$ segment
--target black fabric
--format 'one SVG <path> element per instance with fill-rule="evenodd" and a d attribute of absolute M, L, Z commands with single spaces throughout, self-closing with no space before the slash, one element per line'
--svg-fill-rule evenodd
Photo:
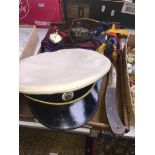
<path fill-rule="evenodd" d="M 48 102 L 57 103 L 61 103 L 65 102 L 62 98 L 63 93 L 57 93 L 59 94 L 44 95 L 27 95 L 29 96 L 36 99 Z M 93 85 L 93 84 L 90 85 L 84 88 L 77 90 L 73 92 L 74 94 L 74 98 L 73 96 L 72 100 L 75 100 L 79 98 L 89 91 Z"/>

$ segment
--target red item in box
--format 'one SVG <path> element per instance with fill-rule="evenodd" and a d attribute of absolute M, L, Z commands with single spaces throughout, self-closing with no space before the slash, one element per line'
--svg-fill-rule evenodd
<path fill-rule="evenodd" d="M 20 0 L 19 3 L 19 23 L 21 24 L 36 25 L 38 27 L 48 27 L 48 24 L 51 22 L 63 22 L 62 12 L 61 8 L 61 4 L 60 0 Z"/>

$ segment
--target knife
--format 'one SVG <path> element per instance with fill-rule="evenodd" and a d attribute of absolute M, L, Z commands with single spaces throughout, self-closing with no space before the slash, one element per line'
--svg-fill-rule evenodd
<path fill-rule="evenodd" d="M 113 64 L 112 64 L 111 68 L 108 74 L 108 82 L 106 94 L 105 99 L 105 107 L 107 115 L 108 121 L 112 131 L 115 135 L 123 135 L 125 132 L 125 128 L 119 116 L 116 106 L 116 81 L 117 77 L 115 68 Z"/>

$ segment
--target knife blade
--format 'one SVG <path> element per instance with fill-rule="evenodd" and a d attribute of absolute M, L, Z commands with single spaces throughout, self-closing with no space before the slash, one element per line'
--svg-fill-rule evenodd
<path fill-rule="evenodd" d="M 105 107 L 106 111 L 109 124 L 113 133 L 117 135 L 123 135 L 125 132 L 125 128 L 119 116 L 116 106 L 116 81 L 117 77 L 115 68 L 113 64 L 112 64 L 111 68 L 108 74 L 108 83 L 106 92 L 105 101 Z"/>

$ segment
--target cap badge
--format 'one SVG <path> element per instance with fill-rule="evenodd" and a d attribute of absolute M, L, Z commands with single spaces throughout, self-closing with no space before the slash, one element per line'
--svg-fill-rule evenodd
<path fill-rule="evenodd" d="M 74 94 L 73 92 L 67 92 L 62 94 L 62 99 L 65 101 L 70 101 L 72 98 L 73 100 Z"/>

